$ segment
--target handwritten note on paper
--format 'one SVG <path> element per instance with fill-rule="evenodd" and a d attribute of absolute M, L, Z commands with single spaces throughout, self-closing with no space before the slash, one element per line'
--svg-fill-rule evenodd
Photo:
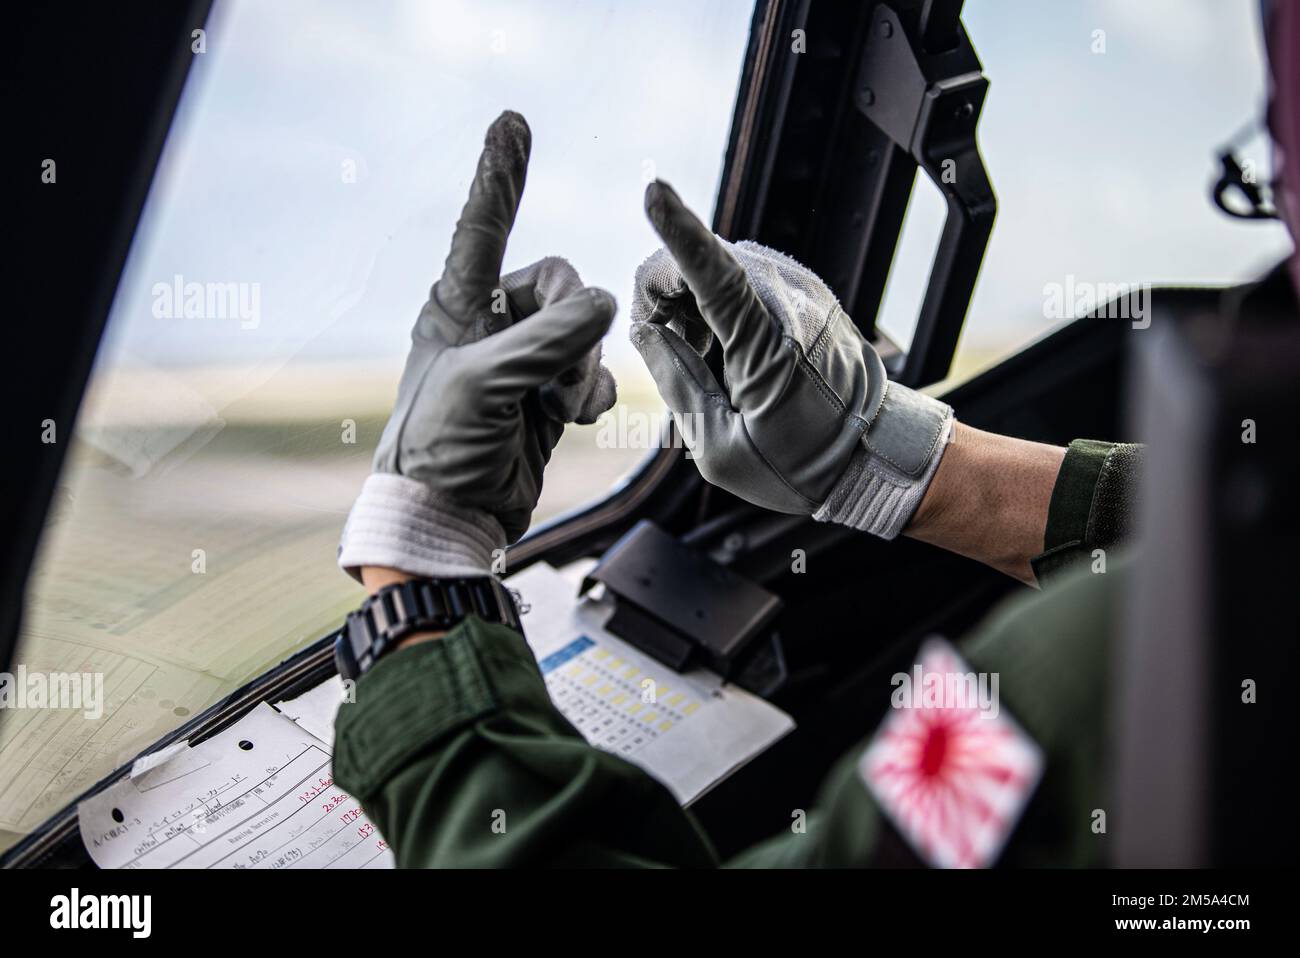
<path fill-rule="evenodd" d="M 357 802 L 332 782 L 330 747 L 264 703 L 227 730 L 83 802 L 78 808 L 81 836 L 93 860 L 103 868 L 393 868 L 393 854 Z"/>
<path fill-rule="evenodd" d="M 0 848 L 4 849 L 156 740 L 282 660 L 301 643 L 331 631 L 356 604 L 355 587 L 333 569 L 339 518 L 348 507 L 299 503 L 301 491 L 311 486 L 286 467 L 268 470 L 266 478 L 285 514 L 263 522 L 240 504 L 213 505 L 229 486 L 224 469 L 208 465 L 175 482 L 151 485 L 146 516 L 126 506 L 141 499 L 133 480 L 90 468 L 72 470 L 71 498 L 78 503 L 75 521 L 52 522 L 45 535 L 15 662 L 24 662 L 29 672 L 90 672 L 106 676 L 101 716 L 68 722 L 66 711 L 29 709 L 0 717 Z M 202 541 L 209 557 L 224 556 L 200 576 L 173 561 L 176 541 Z M 231 509 L 240 512 L 241 522 L 229 522 Z M 202 516 L 193 511 L 196 500 L 203 500 Z"/>

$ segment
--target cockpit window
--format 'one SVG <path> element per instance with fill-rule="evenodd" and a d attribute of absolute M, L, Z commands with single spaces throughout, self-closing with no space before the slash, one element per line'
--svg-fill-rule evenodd
<path fill-rule="evenodd" d="M 339 623 L 361 593 L 334 565 L 338 536 L 390 408 L 414 319 L 440 269 L 488 123 L 505 107 L 525 114 L 534 130 L 528 185 L 506 257 L 507 270 L 559 252 L 622 304 L 605 352 L 619 384 L 619 404 L 598 425 L 568 431 L 553 457 L 535 522 L 599 498 L 661 441 L 659 396 L 625 334 L 634 269 L 659 243 L 643 217 L 641 187 L 657 175 L 671 181 L 691 208 L 707 212 L 717 189 L 752 12 L 752 0 L 542 4 L 520 0 L 406 1 L 369 5 L 339 0 L 218 1 L 195 45 L 195 61 L 127 264 L 84 402 L 68 454 L 28 594 L 24 629 L 11 671 L 16 693 L 29 673 L 80 673 L 103 680 L 77 708 L 17 708 L 0 711 L 0 848 L 7 846 L 151 742 Z M 1238 282 L 1256 275 L 1291 249 L 1282 227 L 1228 219 L 1208 202 L 1218 150 L 1237 135 L 1261 182 L 1272 176 L 1262 122 L 1265 88 L 1255 0 L 1101 0 L 1080 4 L 969 2 L 962 16 L 991 82 L 978 136 L 1000 207 L 953 371 L 961 377 L 1092 307 L 1106 291 L 1144 284 Z M 902 343 L 909 341 L 944 213 L 938 192 L 918 183 L 880 317 L 880 328 Z"/>
<path fill-rule="evenodd" d="M 5 847 L 150 743 L 276 662 L 336 627 L 361 592 L 334 564 L 338 536 L 393 400 L 411 326 L 441 266 L 488 124 L 504 107 L 523 112 L 535 131 L 528 183 L 505 263 L 510 270 L 556 252 L 570 257 L 586 282 L 610 289 L 623 305 L 606 353 L 621 388 L 613 422 L 569 431 L 548 471 L 538 521 L 597 498 L 648 454 L 662 410 L 652 383 L 625 334 L 636 264 L 659 245 L 642 213 L 641 187 L 658 174 L 670 179 L 695 207 L 707 210 L 718 185 L 753 2 L 541 5 L 522 2 L 312 2 L 218 3 L 195 45 L 195 60 L 118 293 L 43 539 L 14 670 L 102 675 L 102 698 L 78 709 L 13 709 L 0 716 L 0 847 Z"/>
<path fill-rule="evenodd" d="M 1223 284 L 1252 280 L 1287 254 L 1292 244 L 1281 224 L 1230 219 L 1211 204 L 1210 187 L 1220 174 L 1217 152 L 1236 137 L 1260 182 L 1271 178 L 1271 154 L 1263 127 L 1266 71 L 1255 0 L 1096 0 L 1070 4 L 966 2 L 962 16 L 991 84 L 978 128 L 980 147 L 999 201 L 997 217 L 954 364 L 954 376 L 969 375 L 1091 309 L 1090 302 L 1145 284 Z M 880 326 L 892 339 L 905 345 L 911 338 L 945 212 L 941 195 L 920 175 L 882 306 Z"/>

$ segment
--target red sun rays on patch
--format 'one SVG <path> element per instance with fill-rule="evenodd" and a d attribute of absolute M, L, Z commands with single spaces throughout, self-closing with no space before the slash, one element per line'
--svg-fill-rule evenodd
<path fill-rule="evenodd" d="M 895 704 L 858 762 L 861 776 L 882 809 L 923 860 L 936 867 L 987 867 L 996 859 L 1039 779 L 1043 763 L 1040 749 L 997 704 L 996 689 L 989 676 L 973 673 L 947 642 L 931 639 L 922 648 L 917 668 L 895 677 Z"/>

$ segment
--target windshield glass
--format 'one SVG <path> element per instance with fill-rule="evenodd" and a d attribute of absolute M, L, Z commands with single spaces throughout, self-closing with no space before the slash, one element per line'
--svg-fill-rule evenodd
<path fill-rule="evenodd" d="M 489 123 L 505 107 L 523 112 L 535 133 L 527 186 L 504 266 L 509 271 L 556 252 L 571 258 L 586 282 L 612 290 L 622 307 L 606 350 L 619 387 L 622 416 L 660 416 L 659 397 L 625 333 L 634 269 L 658 244 L 641 211 L 642 186 L 657 174 L 672 180 L 693 206 L 707 212 L 717 190 L 753 1 L 621 4 L 277 2 L 217 3 L 204 33 L 123 277 L 43 539 L 14 668 L 104 676 L 101 714 L 44 709 L 11 710 L 0 718 L 0 848 L 13 841 L 151 742 L 290 653 L 335 628 L 362 593 L 334 564 L 338 537 L 392 402 L 413 322 L 441 265 Z M 570 430 L 548 470 L 538 520 L 600 496 L 647 455 L 645 443 L 602 442 L 595 426 Z M 655 42 L 668 22 L 672 42 Z"/>
<path fill-rule="evenodd" d="M 1261 183 L 1272 177 L 1272 155 L 1263 126 L 1266 72 L 1257 0 L 1098 0 L 1086 3 L 1009 3 L 969 1 L 962 16 L 991 84 L 979 123 L 980 148 L 998 199 L 997 216 L 953 365 L 953 379 L 967 377 L 1075 318 L 1127 286 L 1231 284 L 1255 279 L 1290 252 L 1292 242 L 1281 223 L 1230 219 L 1212 204 L 1209 187 L 1221 174 L 1217 153 L 1239 134 L 1240 153 Z M 946 211 L 940 192 L 921 174 L 912 198 L 879 319 L 880 328 L 896 342 L 910 343 Z"/>

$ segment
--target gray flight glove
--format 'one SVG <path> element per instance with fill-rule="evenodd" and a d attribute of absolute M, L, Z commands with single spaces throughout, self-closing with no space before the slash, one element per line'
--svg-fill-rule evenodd
<path fill-rule="evenodd" d="M 506 111 L 489 127 L 468 200 L 457 225 L 442 278 L 434 285 L 412 331 L 412 346 L 400 381 L 395 409 L 380 439 L 369 478 L 351 512 L 340 545 L 339 564 L 356 577 L 363 566 L 383 566 L 425 576 L 479 575 L 491 570 L 493 552 L 523 536 L 539 498 L 544 468 L 567 422 L 591 423 L 615 402 L 615 380 L 601 364 L 600 342 L 616 311 L 611 294 L 585 286 L 564 259 L 549 258 L 500 278 L 502 258 L 524 186 L 531 139 L 524 117 Z"/>
<path fill-rule="evenodd" d="M 643 357 L 704 478 L 750 502 L 781 513 L 807 514 L 893 539 L 908 523 L 937 468 L 954 420 L 949 405 L 887 380 L 884 365 L 818 276 L 789 257 L 752 242 L 728 243 L 713 235 L 666 184 L 656 181 L 646 191 L 646 212 L 666 247 L 653 254 L 636 272 L 631 339 Z M 725 383 L 719 385 L 703 358 L 714 334 L 721 341 Z"/>

